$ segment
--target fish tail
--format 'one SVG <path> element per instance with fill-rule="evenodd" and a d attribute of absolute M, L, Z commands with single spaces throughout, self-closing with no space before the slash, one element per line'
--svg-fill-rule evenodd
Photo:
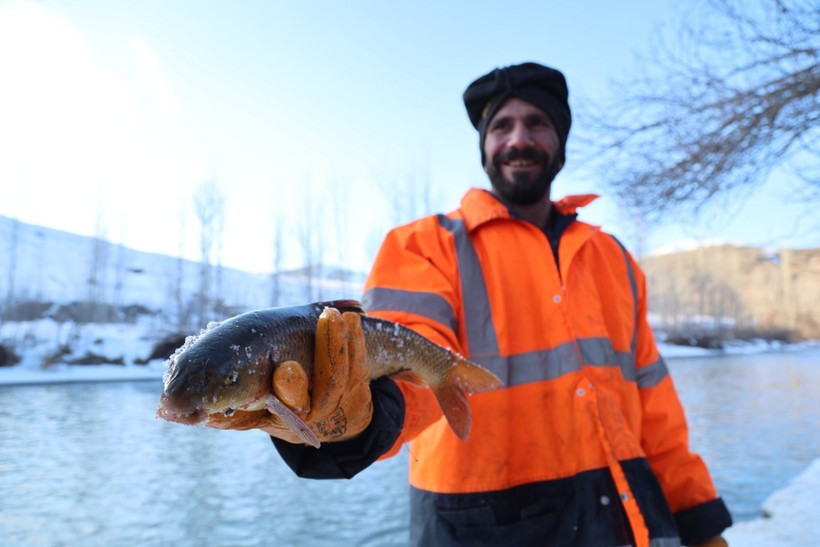
<path fill-rule="evenodd" d="M 431 388 L 451 429 L 462 441 L 466 441 L 469 436 L 471 428 L 471 412 L 466 393 L 478 393 L 501 387 L 502 383 L 500 379 L 489 371 L 466 360 L 453 352 L 454 367 L 440 386 Z"/>

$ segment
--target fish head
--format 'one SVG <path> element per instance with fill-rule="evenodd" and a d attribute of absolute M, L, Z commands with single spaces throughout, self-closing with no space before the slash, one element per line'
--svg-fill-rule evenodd
<path fill-rule="evenodd" d="M 270 356 L 250 340 L 244 341 L 235 337 L 227 345 L 219 334 L 208 333 L 199 337 L 192 337 L 169 358 L 163 382 L 163 390 L 157 412 L 158 417 L 171 421 L 189 425 L 201 424 L 207 421 L 209 417 L 216 414 L 231 415 L 237 410 L 253 410 L 264 407 L 264 399 L 271 392 L 273 367 Z"/>

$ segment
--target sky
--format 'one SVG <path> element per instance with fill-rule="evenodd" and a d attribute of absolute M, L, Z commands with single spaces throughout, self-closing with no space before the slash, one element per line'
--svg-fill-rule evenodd
<path fill-rule="evenodd" d="M 534 60 L 560 69 L 567 75 L 572 108 L 605 96 L 613 80 L 635 70 L 659 28 L 673 28 L 690 5 L 670 0 L 558 0 L 506 3 L 483 1 L 350 2 L 216 1 L 0 0 L 0 215 L 85 235 L 96 235 L 136 249 L 196 259 L 200 256 L 194 197 L 203 183 L 214 183 L 225 198 L 219 259 L 224 265 L 261 273 L 272 269 L 276 230 L 287 242 L 280 267 L 299 267 L 305 259 L 296 240 L 312 226 L 328 262 L 366 271 L 386 230 L 398 221 L 390 207 L 388 193 L 404 184 L 432 183 L 434 213 L 453 210 L 468 187 L 488 187 L 480 164 L 477 136 L 464 111 L 460 96 L 471 80 L 499 66 Z M 787 173 L 776 171 L 762 189 L 721 212 L 652 229 L 639 240 L 601 181 L 582 179 L 572 173 L 572 134 L 566 167 L 554 184 L 553 195 L 594 192 L 603 196 L 582 211 L 581 219 L 601 225 L 640 252 L 654 252 L 694 241 L 722 241 L 759 246 L 819 246 L 820 237 L 805 204 L 793 202 Z"/>

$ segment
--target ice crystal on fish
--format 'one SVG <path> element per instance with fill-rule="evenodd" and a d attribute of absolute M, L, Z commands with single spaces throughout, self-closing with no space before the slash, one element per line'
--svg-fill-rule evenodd
<path fill-rule="evenodd" d="M 270 359 L 274 362 L 278 362 L 281 360 L 281 356 L 279 348 L 276 346 L 274 346 L 270 348 L 269 355 Z"/>

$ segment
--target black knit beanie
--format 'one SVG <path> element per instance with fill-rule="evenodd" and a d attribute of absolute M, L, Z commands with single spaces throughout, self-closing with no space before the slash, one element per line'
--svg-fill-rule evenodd
<path fill-rule="evenodd" d="M 571 124 L 571 114 L 568 102 L 568 90 L 565 78 L 560 71 L 535 63 L 529 62 L 501 68 L 497 68 L 472 82 L 464 91 L 463 100 L 472 125 L 479 131 L 479 138 L 482 166 L 485 165 L 484 143 L 487 126 L 504 102 L 510 98 L 516 97 L 532 104 L 549 115 L 554 125 L 561 143 L 561 161 L 564 162 L 566 143 Z"/>

